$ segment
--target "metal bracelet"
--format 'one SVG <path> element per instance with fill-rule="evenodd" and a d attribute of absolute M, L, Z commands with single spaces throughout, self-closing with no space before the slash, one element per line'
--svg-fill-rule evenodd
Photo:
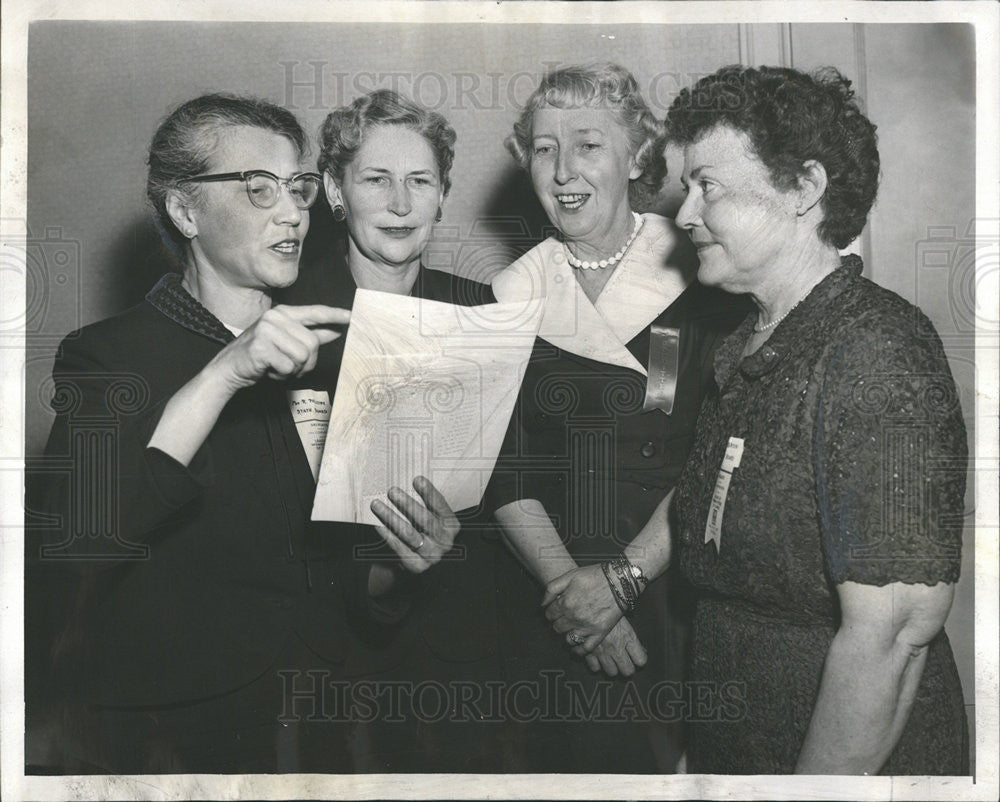
<path fill-rule="evenodd" d="M 606 561 L 601 564 L 602 569 L 617 604 L 623 614 L 627 614 L 631 611 L 627 601 L 618 588 L 611 574 L 612 567 L 610 561 Z"/>
<path fill-rule="evenodd" d="M 611 561 L 612 566 L 619 580 L 622 592 L 625 598 L 630 610 L 634 610 L 638 600 L 638 595 L 626 562 L 623 557 L 619 556 Z"/>
<path fill-rule="evenodd" d="M 631 563 L 627 556 L 622 552 L 622 559 L 624 559 L 631 577 L 636 587 L 638 593 L 641 593 L 649 584 L 641 568 Z"/>

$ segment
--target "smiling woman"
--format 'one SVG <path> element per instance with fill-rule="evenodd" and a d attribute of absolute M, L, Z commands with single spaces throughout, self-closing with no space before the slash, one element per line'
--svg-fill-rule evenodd
<path fill-rule="evenodd" d="M 697 591 L 690 678 L 699 683 L 739 682 L 745 709 L 739 719 L 692 722 L 687 765 L 697 773 L 964 774 L 970 769 L 961 687 L 944 625 L 959 575 L 967 445 L 959 400 L 940 339 L 919 309 L 862 276 L 861 259 L 838 253 L 862 232 L 878 188 L 880 160 L 874 125 L 863 113 L 849 81 L 831 67 L 808 75 L 790 68 L 722 68 L 679 93 L 666 119 L 684 154 L 684 182 L 688 192 L 677 218 L 699 249 L 701 281 L 751 296 L 755 309 L 718 350 L 713 385 L 706 399 L 690 458 L 678 483 L 673 519 L 681 569 Z M 666 516 L 652 522 L 670 539 Z"/>
<path fill-rule="evenodd" d="M 450 187 L 450 171 L 454 156 L 455 132 L 441 115 L 421 107 L 389 90 L 378 90 L 330 113 L 322 126 L 319 165 L 335 219 L 346 220 L 348 232 L 348 266 L 358 287 L 408 294 L 421 274 L 420 260 L 430 238 L 433 224 L 441 219 L 442 209 Z"/>
<path fill-rule="evenodd" d="M 634 77 L 619 65 L 601 64 L 555 70 L 533 91 L 506 145 L 528 173 L 539 201 L 558 233 L 535 247 L 493 280 L 500 301 L 544 303 L 541 328 L 488 496 L 510 551 L 498 557 L 505 672 L 519 681 L 537 683 L 539 675 L 559 678 L 544 689 L 539 720 L 516 722 L 516 740 L 522 748 L 522 770 L 589 773 L 673 771 L 684 745 L 680 717 L 656 702 L 680 697 L 686 631 L 681 592 L 668 601 L 667 581 L 646 582 L 642 569 L 656 561 L 655 549 L 636 542 L 640 527 L 673 487 L 686 456 L 717 341 L 736 324 L 732 299 L 694 283 L 695 261 L 682 232 L 663 216 L 638 213 L 655 199 L 665 178 L 664 131 L 644 101 Z M 603 707 L 588 712 L 579 702 L 587 697 Z M 538 608 L 541 601 L 556 631 L 552 632 Z"/>
<path fill-rule="evenodd" d="M 49 483 L 39 504 L 57 524 L 37 531 L 29 566 L 28 617 L 46 623 L 52 635 L 48 650 L 30 670 L 29 720 L 49 710 L 57 724 L 58 769 L 72 772 L 141 773 L 299 770 L 304 753 L 282 746 L 284 690 L 274 664 L 291 671 L 335 671 L 346 653 L 343 605 L 318 566 L 304 558 L 306 510 L 299 500 L 313 491 L 309 467 L 298 443 L 282 382 L 310 375 L 321 346 L 341 336 L 332 326 L 346 324 L 349 312 L 325 306 L 273 307 L 272 292 L 293 282 L 320 177 L 301 170 L 306 137 L 292 113 L 264 101 L 212 94 L 182 104 L 160 125 L 150 145 L 147 193 L 163 237 L 178 257 L 182 274 L 168 273 L 135 308 L 70 334 L 61 345 L 54 368 L 56 418 L 46 452 L 69 463 L 72 469 Z M 302 740 L 320 741 L 318 771 L 345 767 L 344 729 L 330 726 Z M 97 505 L 111 510 L 99 537 L 82 537 Z M 115 423 L 95 433 L 96 420 Z"/>
<path fill-rule="evenodd" d="M 444 201 L 444 192 L 430 143 L 420 133 L 399 126 L 379 125 L 370 130 L 354 158 L 344 169 L 339 182 L 327 171 L 325 178 L 328 194 L 333 203 L 343 205 L 350 233 L 349 264 L 356 273 L 370 274 L 375 282 L 377 274 L 384 282 L 397 272 L 401 281 L 412 281 L 419 266 L 420 257 L 428 241 L 435 218 Z"/>
<path fill-rule="evenodd" d="M 530 174 L 535 192 L 551 221 L 564 234 L 573 257 L 597 261 L 617 251 L 635 226 L 628 196 L 629 181 L 639 177 L 641 172 L 630 152 L 626 134 L 609 110 L 601 109 L 566 109 L 543 107 L 535 112 L 532 123 Z"/>

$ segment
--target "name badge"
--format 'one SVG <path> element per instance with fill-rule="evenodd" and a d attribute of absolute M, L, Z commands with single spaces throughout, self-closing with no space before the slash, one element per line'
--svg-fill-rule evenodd
<path fill-rule="evenodd" d="M 331 404 L 328 392 L 320 390 L 304 389 L 296 389 L 288 392 L 288 398 L 293 418 L 314 478 L 317 479 L 331 413 Z"/>
<path fill-rule="evenodd" d="M 704 543 L 714 541 L 717 551 L 721 549 L 721 530 L 725 504 L 733 473 L 741 461 L 744 445 L 744 439 L 730 436 L 718 475 L 706 524 Z"/>
<path fill-rule="evenodd" d="M 650 345 L 648 367 L 647 391 L 642 410 L 660 409 L 668 415 L 672 412 L 677 387 L 679 368 L 679 329 L 661 326 L 654 324 L 650 330 Z"/>

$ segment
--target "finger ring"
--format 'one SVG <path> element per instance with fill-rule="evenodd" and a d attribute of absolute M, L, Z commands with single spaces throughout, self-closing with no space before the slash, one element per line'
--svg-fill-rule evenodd
<path fill-rule="evenodd" d="M 419 552 L 425 543 L 425 539 L 422 534 L 421 537 L 419 544 L 416 545 L 414 549 L 415 551 Z"/>
<path fill-rule="evenodd" d="M 585 637 L 577 633 L 571 633 L 569 637 L 570 641 L 575 645 L 580 645 L 585 641 Z"/>

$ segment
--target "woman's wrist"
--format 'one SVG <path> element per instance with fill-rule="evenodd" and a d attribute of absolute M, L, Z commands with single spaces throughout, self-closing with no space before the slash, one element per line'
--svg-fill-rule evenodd
<path fill-rule="evenodd" d="M 168 401 L 147 445 L 163 452 L 187 467 L 208 437 L 220 414 L 232 396 L 223 383 L 214 380 L 212 372 L 206 366 L 175 393 Z"/>
<path fill-rule="evenodd" d="M 239 390 L 252 384 L 244 381 L 240 381 L 233 371 L 226 366 L 225 350 L 215 356 L 196 376 L 192 381 L 193 389 L 210 403 L 214 402 L 224 406 L 235 394 Z"/>
<path fill-rule="evenodd" d="M 547 584 L 553 580 L 579 567 L 578 563 L 568 553 L 556 556 L 539 558 L 538 567 L 539 579 L 543 585 Z"/>
<path fill-rule="evenodd" d="M 374 603 L 385 606 L 397 606 L 401 603 L 409 604 L 424 586 L 422 577 L 425 576 L 408 570 L 398 561 L 393 562 L 379 562 L 373 563 L 369 571 L 367 588 L 369 599 Z"/>
<path fill-rule="evenodd" d="M 670 511 L 674 490 L 670 490 L 654 511 L 649 520 L 640 532 L 623 550 L 623 556 L 627 558 L 633 572 L 637 569 L 641 576 L 640 581 L 646 584 L 656 579 L 669 567 L 672 557 L 670 518 Z"/>

